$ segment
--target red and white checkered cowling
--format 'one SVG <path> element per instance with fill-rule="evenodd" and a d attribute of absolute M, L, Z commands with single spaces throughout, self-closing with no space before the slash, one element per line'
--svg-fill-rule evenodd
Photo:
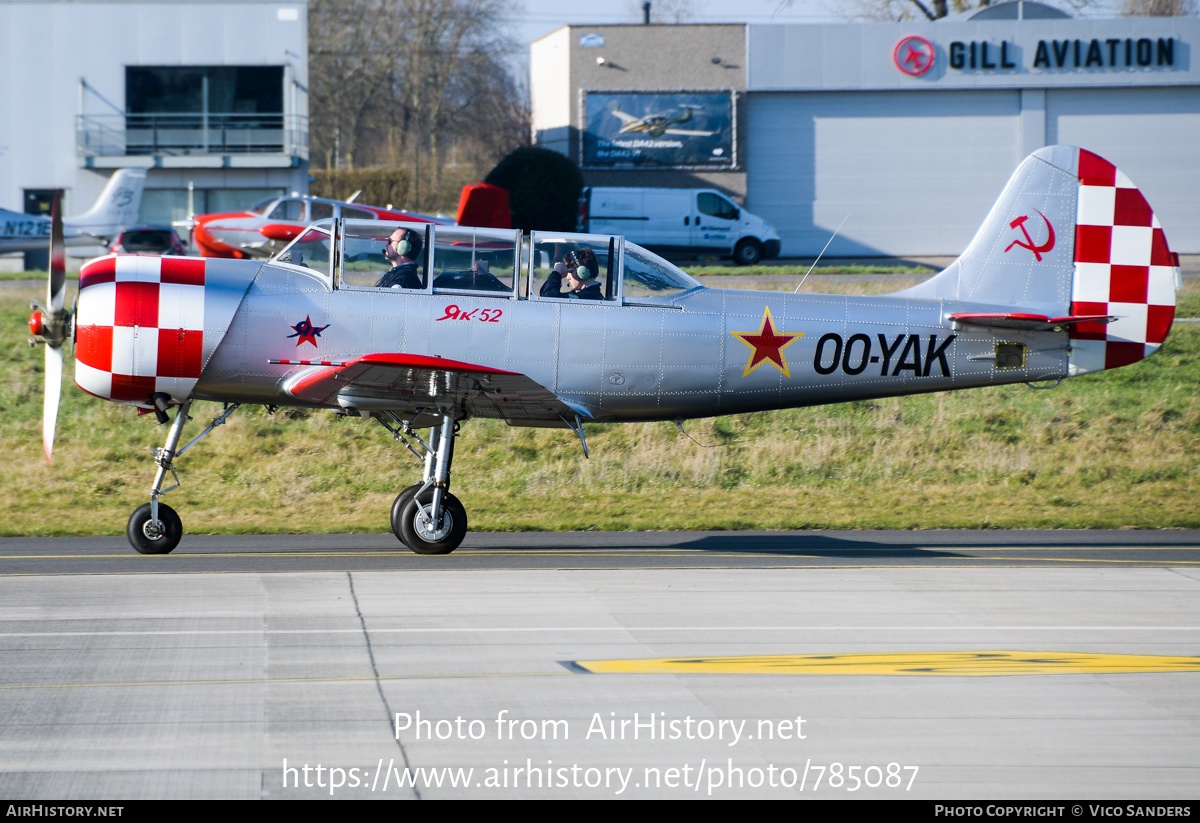
<path fill-rule="evenodd" d="M 1111 323 L 1081 323 L 1071 329 L 1070 370 L 1073 375 L 1114 368 L 1139 361 L 1155 351 L 1165 340 L 1173 321 L 1175 309 L 1175 258 L 1169 249 L 1161 226 L 1139 189 L 1119 170 L 1105 159 L 1080 148 L 1078 164 L 1079 184 L 1071 315 L 1105 315 L 1118 317 Z"/>
<path fill-rule="evenodd" d="M 76 383 L 82 390 L 99 397 L 150 408 L 152 393 L 166 393 L 177 403 L 188 397 L 201 373 L 204 353 L 205 289 L 205 260 L 131 255 L 105 257 L 86 264 L 81 271 L 76 322 Z"/>

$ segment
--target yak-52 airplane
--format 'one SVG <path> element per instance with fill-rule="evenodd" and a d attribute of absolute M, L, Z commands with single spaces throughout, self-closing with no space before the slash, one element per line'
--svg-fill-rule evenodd
<path fill-rule="evenodd" d="M 137 223 L 146 174 L 145 169 L 122 169 L 113 174 L 90 210 L 84 214 L 64 220 L 64 242 L 70 246 L 107 246 L 122 228 L 131 227 Z M 25 214 L 0 209 L 0 253 L 45 250 L 51 236 L 51 217 Z"/>
<path fill-rule="evenodd" d="M 693 116 L 692 107 L 685 107 L 683 114 L 673 117 L 656 114 L 639 118 L 616 108 L 611 113 L 623 122 L 618 134 L 621 135 L 643 133 L 655 138 L 668 134 L 678 136 L 700 136 L 705 137 L 717 135 L 718 131 L 706 130 L 693 130 L 677 128 L 677 126 L 690 122 Z"/>
<path fill-rule="evenodd" d="M 1020 165 L 961 258 L 918 287 L 873 297 L 720 290 L 703 287 L 679 269 L 619 236 L 534 232 L 342 219 L 318 222 L 270 261 L 111 256 L 89 262 L 81 271 L 77 311 L 64 311 L 62 271 L 51 275 L 48 305 L 30 318 L 34 333 L 47 344 L 46 454 L 51 453 L 64 341 L 75 341 L 76 384 L 91 395 L 153 411 L 165 425 L 174 414 L 149 495 L 128 521 L 128 537 L 139 553 L 169 553 L 183 534 L 179 516 L 160 500 L 177 457 L 244 403 L 332 409 L 336 414 L 374 419 L 424 461 L 423 479 L 399 493 L 391 509 L 392 532 L 416 553 L 450 553 L 468 530 L 466 511 L 450 490 L 450 469 L 460 424 L 474 417 L 500 418 L 512 425 L 568 428 L 586 445 L 584 423 L 686 419 L 990 385 L 1054 380 L 1132 364 L 1159 349 L 1172 325 L 1179 272 L 1158 221 L 1140 191 L 1110 163 L 1086 150 L 1057 146 L 1040 149 Z M 226 409 L 186 447 L 178 445 L 196 400 L 223 402 Z M 381 253 L 389 245 L 389 257 L 411 260 L 406 288 L 380 287 L 391 265 Z M 573 293 L 543 287 L 566 258 L 574 261 Z"/>

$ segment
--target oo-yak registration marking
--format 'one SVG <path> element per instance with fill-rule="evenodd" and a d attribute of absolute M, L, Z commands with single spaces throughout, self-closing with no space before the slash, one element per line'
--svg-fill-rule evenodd
<path fill-rule="evenodd" d="M 891 342 L 883 332 L 875 336 L 879 346 L 878 353 L 873 353 L 874 346 L 871 336 L 858 332 L 845 340 L 839 333 L 827 333 L 818 340 L 814 357 L 814 369 L 818 374 L 827 375 L 839 370 L 849 375 L 861 375 L 870 365 L 880 363 L 879 376 L 888 376 L 892 366 L 891 376 L 900 376 L 902 372 L 909 371 L 916 377 L 927 377 L 931 375 L 931 369 L 936 362 L 942 376 L 951 376 L 945 353 L 957 336 L 953 334 L 941 340 L 937 334 L 929 334 L 927 342 L 922 343 L 921 336 L 914 334 L 899 334 Z"/>

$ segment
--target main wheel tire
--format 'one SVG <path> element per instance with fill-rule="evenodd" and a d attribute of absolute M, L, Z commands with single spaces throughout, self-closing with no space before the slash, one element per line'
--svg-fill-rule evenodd
<path fill-rule="evenodd" d="M 158 506 L 158 516 L 162 531 L 157 532 L 148 528 L 151 522 L 152 507 L 149 502 L 138 507 L 130 516 L 127 527 L 127 536 L 133 548 L 141 554 L 167 554 L 174 550 L 180 541 L 183 532 L 181 520 L 176 512 L 171 507 L 161 503 Z"/>
<path fill-rule="evenodd" d="M 397 539 L 404 543 L 404 538 L 401 529 L 401 521 L 402 513 L 406 504 L 417 492 L 423 484 L 415 484 L 401 491 L 395 499 L 391 511 L 390 522 L 392 530 Z"/>
<path fill-rule="evenodd" d="M 763 248 L 761 243 L 757 239 L 751 238 L 744 238 L 735 245 L 733 257 L 735 264 L 748 266 L 758 264 L 761 260 L 763 256 Z"/>
<path fill-rule="evenodd" d="M 400 520 L 401 539 L 413 552 L 425 555 L 448 554 L 458 547 L 465 537 L 467 530 L 467 518 L 465 509 L 455 496 L 447 492 L 443 495 L 442 522 L 432 529 L 424 523 L 418 503 L 428 508 L 432 504 L 433 488 L 417 496 L 410 497 L 403 507 Z"/>

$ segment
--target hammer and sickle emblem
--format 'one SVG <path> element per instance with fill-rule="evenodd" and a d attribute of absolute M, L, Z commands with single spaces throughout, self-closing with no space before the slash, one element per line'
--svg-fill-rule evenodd
<path fill-rule="evenodd" d="M 1049 220 L 1039 211 L 1035 209 L 1046 225 L 1048 233 L 1045 243 L 1038 245 L 1033 240 L 1024 224 L 1028 219 L 1028 215 L 1023 215 L 1010 222 L 1010 228 L 1019 228 L 1024 235 L 1025 241 L 1015 240 L 1005 249 L 1005 254 L 1015 246 L 1019 246 L 1032 252 L 1038 262 L 1042 261 L 1042 253 L 1050 251 L 1055 246 L 1055 235 L 1053 227 Z"/>

